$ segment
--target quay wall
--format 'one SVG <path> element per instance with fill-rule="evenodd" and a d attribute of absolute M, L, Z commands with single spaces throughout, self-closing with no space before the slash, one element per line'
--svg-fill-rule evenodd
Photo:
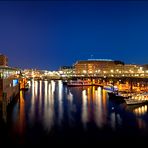
<path fill-rule="evenodd" d="M 0 79 L 0 103 L 5 102 L 7 106 L 11 101 L 12 101 L 15 96 L 16 98 L 16 96 L 19 92 L 19 80 L 17 79 L 12 78 L 9 78 L 5 79 Z"/>

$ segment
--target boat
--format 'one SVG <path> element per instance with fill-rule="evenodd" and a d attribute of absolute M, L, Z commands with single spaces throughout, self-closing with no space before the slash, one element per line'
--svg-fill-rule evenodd
<path fill-rule="evenodd" d="M 125 97 L 129 97 L 130 99 L 141 100 L 148 100 L 148 93 L 146 92 L 142 93 L 121 93 L 121 95 Z"/>
<path fill-rule="evenodd" d="M 91 83 L 86 81 L 76 80 L 72 80 L 68 82 L 67 81 L 67 86 L 91 86 L 93 84 Z"/>
<path fill-rule="evenodd" d="M 101 86 L 101 84 L 96 83 L 92 83 L 91 81 L 77 80 L 71 80 L 67 82 L 67 86 Z"/>
<path fill-rule="evenodd" d="M 120 104 L 121 103 L 125 103 L 125 99 L 128 99 L 120 95 L 117 94 L 119 93 L 113 92 L 108 92 L 109 100 L 116 103 Z"/>
<path fill-rule="evenodd" d="M 126 104 L 129 105 L 143 104 L 144 104 L 148 103 L 148 100 L 144 100 L 132 99 L 125 99 Z"/>
<path fill-rule="evenodd" d="M 110 85 L 107 85 L 103 86 L 103 89 L 110 92 L 117 92 L 118 90 L 117 86 Z"/>

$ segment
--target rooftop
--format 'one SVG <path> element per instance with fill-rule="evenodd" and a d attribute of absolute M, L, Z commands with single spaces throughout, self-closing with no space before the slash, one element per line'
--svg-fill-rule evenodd
<path fill-rule="evenodd" d="M 114 60 L 108 59 L 88 59 L 88 61 L 112 61 Z"/>

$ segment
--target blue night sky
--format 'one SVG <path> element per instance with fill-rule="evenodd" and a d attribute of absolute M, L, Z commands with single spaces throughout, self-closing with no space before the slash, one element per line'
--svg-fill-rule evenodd
<path fill-rule="evenodd" d="M 148 2 L 144 1 L 143 2 L 133 1 L 90 1 L 85 1 L 21 1 L 8 1 L 0 2 L 0 53 L 7 55 L 9 59 L 9 65 L 14 67 L 56 70 L 61 66 L 65 65 L 69 66 L 73 64 L 78 60 L 85 60 L 91 58 L 91 54 L 95 58 L 119 60 L 126 62 L 124 63 L 141 64 L 148 63 Z"/>

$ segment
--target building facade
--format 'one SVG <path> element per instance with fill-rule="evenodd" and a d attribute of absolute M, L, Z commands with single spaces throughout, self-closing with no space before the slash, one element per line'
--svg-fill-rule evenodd
<path fill-rule="evenodd" d="M 88 60 L 82 61 L 78 61 L 74 64 L 75 74 L 78 75 L 97 75 L 95 76 L 102 74 L 111 73 L 115 71 L 116 68 L 121 69 L 121 68 L 124 64 L 124 63 L 120 61 L 116 61 L 105 59 L 90 59 Z"/>
<path fill-rule="evenodd" d="M 73 76 L 75 74 L 75 70 L 73 66 L 64 66 L 60 67 L 59 71 L 60 75 L 64 77 L 65 76 Z"/>
<path fill-rule="evenodd" d="M 104 77 L 102 76 L 115 77 L 121 77 L 119 76 L 125 77 L 123 76 L 128 77 L 132 76 L 133 77 L 137 77 L 141 76 L 143 77 L 148 76 L 148 71 L 145 70 L 143 66 L 134 64 L 125 64 L 124 62 L 120 61 L 116 61 L 105 59 L 88 59 L 90 60 L 78 61 L 74 64 L 74 72 L 76 76 L 99 76 Z"/>

